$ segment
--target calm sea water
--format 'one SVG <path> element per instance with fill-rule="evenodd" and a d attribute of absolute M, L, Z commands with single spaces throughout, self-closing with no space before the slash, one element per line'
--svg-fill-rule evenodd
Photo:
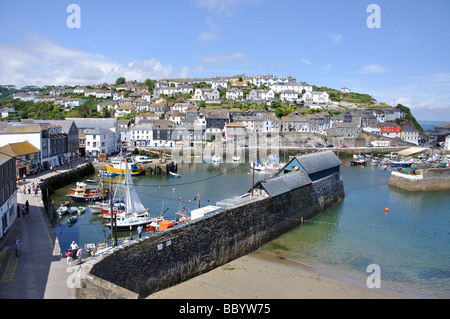
<path fill-rule="evenodd" d="M 300 262 L 364 285 L 368 276 L 367 267 L 371 264 L 379 264 L 381 272 L 381 288 L 418 296 L 441 298 L 450 298 L 450 220 L 449 216 L 450 198 L 449 191 L 412 193 L 388 186 L 389 171 L 381 171 L 375 167 L 349 167 L 349 161 L 345 161 L 342 171 L 346 196 L 344 200 L 313 219 L 259 249 Z M 164 212 L 166 218 L 174 218 L 179 210 L 198 208 L 198 197 L 202 207 L 247 191 L 251 188 L 252 174 L 248 164 L 183 164 L 178 166 L 178 172 L 183 177 L 177 178 L 145 175 L 133 178 L 138 193 L 143 203 L 157 216 Z M 101 218 L 94 215 L 87 209 L 75 225 L 69 227 L 63 218 L 55 228 L 62 250 L 66 249 L 73 239 L 82 247 L 84 243 L 110 241 L 110 231 L 102 222 Z M 55 206 L 65 199 L 69 186 L 53 195 Z M 255 172 L 255 181 L 269 177 L 267 173 Z M 136 236 L 135 232 L 120 232 L 119 237 Z M 390 211 L 385 213 L 386 206 Z"/>

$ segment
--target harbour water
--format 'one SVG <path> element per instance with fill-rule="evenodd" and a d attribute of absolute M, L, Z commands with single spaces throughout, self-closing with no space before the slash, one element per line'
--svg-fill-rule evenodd
<path fill-rule="evenodd" d="M 448 213 L 450 198 L 448 191 L 412 193 L 388 186 L 389 171 L 382 171 L 376 167 L 354 167 L 349 165 L 348 159 L 341 168 L 346 196 L 344 200 L 311 220 L 265 245 L 260 250 L 297 261 L 365 286 L 368 275 L 367 267 L 373 263 L 380 267 L 381 288 L 414 296 L 438 298 L 450 298 L 450 221 Z M 251 188 L 252 172 L 248 163 L 235 164 L 179 164 L 177 169 L 182 178 L 146 175 L 132 178 L 143 204 L 156 216 L 162 214 L 168 219 L 174 218 L 179 210 L 197 208 L 199 198 L 202 207 L 247 191 Z M 63 251 L 74 239 L 82 248 L 84 243 L 110 241 L 110 230 L 102 222 L 101 218 L 94 215 L 87 209 L 74 226 L 68 226 L 64 217 L 55 228 Z M 67 197 L 69 187 L 59 190 L 52 198 L 56 206 Z M 269 173 L 255 172 L 255 181 L 269 177 Z M 119 233 L 121 238 L 136 236 L 136 231 Z"/>

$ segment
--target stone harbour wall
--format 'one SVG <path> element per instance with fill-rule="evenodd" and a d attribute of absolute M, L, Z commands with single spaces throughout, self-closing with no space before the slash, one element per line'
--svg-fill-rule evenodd
<path fill-rule="evenodd" d="M 313 183 L 274 197 L 262 196 L 248 202 L 168 230 L 143 239 L 137 240 L 123 246 L 113 248 L 109 253 L 93 258 L 82 267 L 81 286 L 76 292 L 77 298 L 116 298 L 119 291 L 128 291 L 121 294 L 122 298 L 144 298 L 153 293 L 184 281 L 252 252 L 273 239 L 301 224 L 301 217 L 305 220 L 310 219 L 344 198 L 344 189 L 338 172 Z"/>
<path fill-rule="evenodd" d="M 430 169 L 418 170 L 415 175 L 410 175 L 397 172 L 394 171 L 392 172 L 388 182 L 389 185 L 404 189 L 410 191 L 425 191 L 442 190 L 446 190 L 450 189 L 450 168 L 432 168 Z"/>

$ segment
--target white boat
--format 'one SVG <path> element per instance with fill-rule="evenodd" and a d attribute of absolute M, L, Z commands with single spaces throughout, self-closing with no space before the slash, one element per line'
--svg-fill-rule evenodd
<path fill-rule="evenodd" d="M 60 206 L 57 210 L 58 215 L 60 216 L 65 215 L 68 211 L 68 207 L 66 206 Z"/>
<path fill-rule="evenodd" d="M 259 162 L 255 163 L 257 164 L 251 163 L 250 164 L 252 169 L 254 168 L 255 170 L 260 171 L 265 171 L 266 168 L 264 164 Z"/>
<path fill-rule="evenodd" d="M 119 183 L 116 190 L 115 194 L 124 194 L 125 210 L 120 214 L 116 214 L 115 218 L 116 222 L 116 226 L 118 230 L 123 230 L 134 229 L 139 226 L 151 224 L 156 218 L 150 216 L 148 209 L 146 209 L 139 198 L 134 186 L 128 166 L 126 166 L 125 171 L 124 184 Z M 112 227 L 111 223 L 107 223 L 108 227 Z"/>
<path fill-rule="evenodd" d="M 241 161 L 240 160 L 240 157 L 236 155 L 234 155 L 232 159 L 232 161 L 237 162 Z"/>
<path fill-rule="evenodd" d="M 78 213 L 78 209 L 75 207 L 68 207 L 67 210 L 67 212 L 71 214 L 75 214 Z"/>
<path fill-rule="evenodd" d="M 212 161 L 218 163 L 218 162 L 222 162 L 222 157 L 218 155 L 214 155 L 212 158 Z"/>
<path fill-rule="evenodd" d="M 85 211 L 86 207 L 82 206 L 78 206 L 77 209 L 78 214 L 82 214 L 86 212 Z"/>
<path fill-rule="evenodd" d="M 173 177 L 177 177 L 177 178 L 181 177 L 179 174 L 169 171 L 169 174 Z"/>
<path fill-rule="evenodd" d="M 97 214 L 102 213 L 102 207 L 98 204 L 92 204 L 87 206 L 89 207 L 89 208 L 93 214 Z"/>

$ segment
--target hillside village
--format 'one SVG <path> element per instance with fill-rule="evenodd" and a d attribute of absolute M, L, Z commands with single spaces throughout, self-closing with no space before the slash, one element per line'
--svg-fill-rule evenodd
<path fill-rule="evenodd" d="M 119 78 L 115 84 L 104 84 L 88 86 L 34 88 L 15 90 L 1 101 L 0 144 L 1 152 L 24 157 L 23 165 L 19 167 L 20 175 L 29 173 L 33 168 L 44 169 L 61 165 L 81 156 L 97 157 L 101 154 L 114 155 L 122 148 L 149 147 L 154 148 L 203 147 L 210 142 L 243 141 L 241 146 L 245 146 L 249 136 L 256 134 L 274 135 L 279 134 L 282 146 L 311 147 L 322 147 L 371 146 L 389 146 L 393 144 L 419 145 L 427 136 L 414 126 L 415 120 L 401 107 L 394 107 L 374 101 L 370 96 L 351 92 L 349 88 L 344 87 L 339 90 L 316 87 L 289 77 L 239 75 L 234 77 L 222 77 L 218 78 L 150 80 L 140 83 Z M 12 91 L 12 87 L 3 86 L 3 93 Z M 44 116 L 41 112 L 46 108 L 52 111 Z M 361 136 L 365 137 L 361 143 Z"/>

